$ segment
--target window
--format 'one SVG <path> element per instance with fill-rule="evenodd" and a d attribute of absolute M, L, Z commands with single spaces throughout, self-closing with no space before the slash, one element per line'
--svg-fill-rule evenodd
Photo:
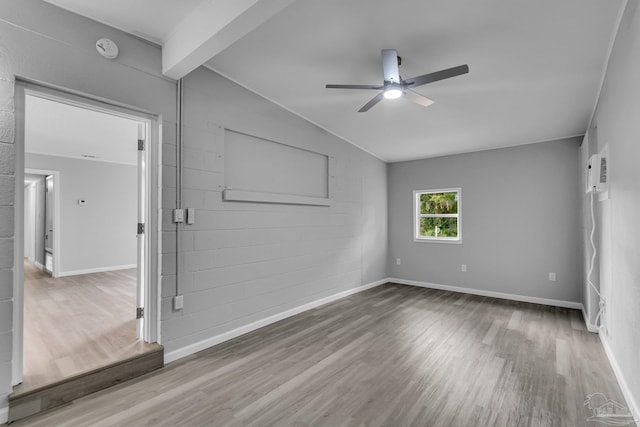
<path fill-rule="evenodd" d="M 461 188 L 457 188 L 433 190 L 414 191 L 414 241 L 461 243 L 461 219 L 460 215 L 461 205 Z"/>

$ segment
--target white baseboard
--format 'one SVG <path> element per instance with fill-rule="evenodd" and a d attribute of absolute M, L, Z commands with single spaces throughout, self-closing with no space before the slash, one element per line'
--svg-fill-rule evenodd
<path fill-rule="evenodd" d="M 583 304 L 581 309 L 583 317 L 583 318 L 588 331 L 594 333 L 599 333 L 599 330 L 597 326 L 589 322 L 589 319 L 584 306 Z"/>
<path fill-rule="evenodd" d="M 386 278 L 381 280 L 367 284 L 332 295 L 320 299 L 265 318 L 249 324 L 224 333 L 172 351 L 164 354 L 164 360 L 165 364 L 179 359 L 232 339 L 260 328 L 303 312 L 337 300 L 381 285 L 389 282 L 391 280 Z"/>
<path fill-rule="evenodd" d="M 600 339 L 610 363 L 627 404 L 635 419 L 638 420 L 640 416 L 640 407 L 638 406 L 638 402 L 633 395 L 628 385 L 607 339 L 604 334 L 600 334 Z"/>
<path fill-rule="evenodd" d="M 460 287 L 408 280 L 393 278 L 388 278 L 389 282 L 394 283 L 429 288 L 469 294 L 525 302 L 581 310 L 582 308 L 582 303 L 567 301 L 533 297 L 497 292 Z"/>
<path fill-rule="evenodd" d="M 137 268 L 137 264 L 129 264 L 127 265 L 101 267 L 89 269 L 77 270 L 60 272 L 56 277 L 61 277 L 77 275 L 105 272 L 121 270 L 126 269 Z"/>
<path fill-rule="evenodd" d="M 8 406 L 4 407 L 1 407 L 0 410 L 0 424 L 9 422 L 8 421 L 9 410 Z"/>

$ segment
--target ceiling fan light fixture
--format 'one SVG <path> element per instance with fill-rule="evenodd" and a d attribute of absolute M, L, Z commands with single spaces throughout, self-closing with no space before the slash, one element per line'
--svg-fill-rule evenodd
<path fill-rule="evenodd" d="M 384 98 L 387 99 L 396 99 L 402 96 L 403 92 L 399 87 L 395 87 L 393 86 L 386 89 L 385 88 L 384 94 Z"/>
<path fill-rule="evenodd" d="M 324 86 L 329 89 L 344 89 L 375 90 L 380 91 L 362 107 L 357 111 L 360 113 L 366 112 L 383 100 L 387 99 L 391 100 L 401 98 L 424 107 L 434 104 L 432 100 L 414 90 L 417 87 L 438 81 L 458 76 L 469 72 L 469 68 L 467 64 L 413 77 L 405 80 L 400 77 L 399 70 L 401 59 L 397 54 L 396 49 L 382 49 L 383 85 L 328 84 Z"/>

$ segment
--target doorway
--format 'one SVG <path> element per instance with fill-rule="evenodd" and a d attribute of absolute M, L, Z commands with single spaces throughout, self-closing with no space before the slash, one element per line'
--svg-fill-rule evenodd
<path fill-rule="evenodd" d="M 22 82 L 16 85 L 17 151 L 16 180 L 25 189 L 16 195 L 16 216 L 22 215 L 25 221 L 16 221 L 16 253 L 24 253 L 26 258 L 16 257 L 15 292 L 16 297 L 13 380 L 22 390 L 40 387 L 91 371 L 125 358 L 144 353 L 147 345 L 158 341 L 158 288 L 150 283 L 157 283 L 157 236 L 150 225 L 157 224 L 157 204 L 160 195 L 148 189 L 157 187 L 159 167 L 157 157 L 159 126 L 155 116 L 129 108 Z M 42 183 L 43 193 L 40 198 L 38 183 Z M 19 242 L 25 247 L 18 251 Z"/>
<path fill-rule="evenodd" d="M 60 216 L 55 209 L 60 206 L 59 196 L 55 189 L 59 180 L 59 172 L 52 170 L 25 168 L 24 173 L 24 183 L 25 187 L 24 198 L 24 258 L 40 270 L 45 271 L 53 277 L 58 277 L 59 267 L 54 253 L 60 252 L 55 239 L 55 230 L 59 228 L 55 219 Z"/>

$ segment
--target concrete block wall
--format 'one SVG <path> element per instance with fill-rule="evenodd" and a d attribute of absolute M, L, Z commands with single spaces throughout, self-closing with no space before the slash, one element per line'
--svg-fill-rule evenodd
<path fill-rule="evenodd" d="M 14 132 L 15 124 L 13 91 L 14 83 L 12 75 L 3 66 L 0 70 L 0 408 L 6 405 L 7 396 L 11 389 L 12 363 L 13 291 L 13 275 L 14 253 L 13 249 L 14 235 L 15 163 Z M 0 46 L 0 65 L 7 62 L 6 54 Z"/>
<path fill-rule="evenodd" d="M 160 191 L 162 195 L 160 210 L 162 237 L 161 271 L 162 303 L 161 339 L 170 352 L 273 314 L 384 278 L 386 253 L 386 164 L 210 71 L 201 68 L 186 78 L 185 144 L 183 156 L 184 176 L 184 206 L 197 208 L 196 225 L 184 229 L 179 243 L 170 216 L 176 205 L 176 82 L 161 76 L 161 49 L 117 30 L 73 14 L 38 0 L 0 0 L 0 422 L 11 387 L 11 359 L 13 335 L 14 227 L 15 219 L 15 79 L 35 81 L 142 109 L 159 116 L 162 124 Z M 213 138 L 217 124 L 336 157 L 334 203 L 330 208 L 255 204 L 222 204 L 220 142 Z M 170 306 L 177 278 L 176 245 L 180 247 L 182 271 L 179 278 L 185 297 L 185 310 L 175 312 Z M 96 39 L 108 36 L 120 46 L 120 56 L 115 60 L 104 60 L 95 50 Z"/>
<path fill-rule="evenodd" d="M 161 53 L 159 48 L 112 28 L 78 16 L 38 0 L 0 0 L 0 423 L 6 414 L 7 396 L 11 391 L 14 296 L 13 291 L 14 272 L 15 174 L 15 83 L 17 78 L 40 82 L 146 110 L 163 117 L 166 131 L 175 133 L 175 81 L 161 76 Z M 95 41 L 102 37 L 109 37 L 120 46 L 120 56 L 115 60 L 106 60 L 96 52 Z"/>
<path fill-rule="evenodd" d="M 175 198 L 175 146 L 166 143 L 163 149 L 163 228 L 162 326 L 163 344 L 169 354 L 182 348 L 207 342 L 216 336 L 326 297 L 386 278 L 386 167 L 385 163 L 207 69 L 199 68 L 184 79 L 183 207 L 196 208 L 196 224 L 183 226 L 180 241 L 180 263 L 176 262 L 174 225 L 170 220 Z M 224 142 L 218 126 L 332 156 L 335 162 L 332 206 L 327 207 L 235 202 L 225 202 L 222 198 L 224 183 Z M 184 310 L 172 310 L 177 264 L 183 265 L 179 273 L 184 301 Z"/>

